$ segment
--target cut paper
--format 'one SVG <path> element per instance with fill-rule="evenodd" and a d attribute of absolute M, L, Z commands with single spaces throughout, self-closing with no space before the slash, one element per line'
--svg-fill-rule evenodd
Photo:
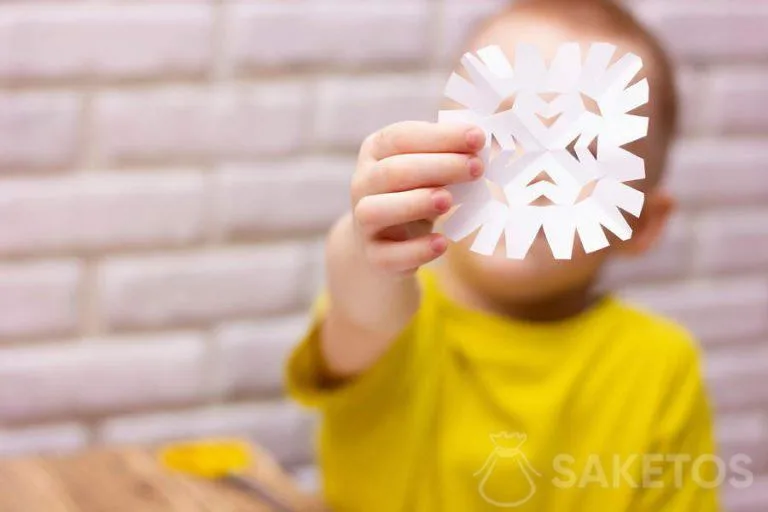
<path fill-rule="evenodd" d="M 649 87 L 646 79 L 632 83 L 644 65 L 639 56 L 629 53 L 614 61 L 615 46 L 605 43 L 592 43 L 584 59 L 579 43 L 566 43 L 559 47 L 549 67 L 541 53 L 534 45 L 517 45 L 513 66 L 498 46 L 490 46 L 463 56 L 462 62 L 467 78 L 455 73 L 450 78 L 445 90 L 446 97 L 464 108 L 440 111 L 439 122 L 475 124 L 485 131 L 488 142 L 480 154 L 486 166 L 485 179 L 448 187 L 458 208 L 442 223 L 440 230 L 455 243 L 476 234 L 471 251 L 491 256 L 503 238 L 509 259 L 524 259 L 542 230 L 555 259 L 571 259 L 577 235 L 586 254 L 609 247 L 606 229 L 623 241 L 632 237 L 632 231 L 620 209 L 638 218 L 642 209 L 645 195 L 628 184 L 645 178 L 645 165 L 643 159 L 622 147 L 647 136 L 649 119 L 628 113 L 649 102 Z M 503 191 L 503 197 L 493 196 L 491 187 Z"/>

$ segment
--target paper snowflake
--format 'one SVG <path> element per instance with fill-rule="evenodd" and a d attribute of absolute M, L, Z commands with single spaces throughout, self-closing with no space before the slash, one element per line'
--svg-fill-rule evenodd
<path fill-rule="evenodd" d="M 560 46 L 549 68 L 537 47 L 525 44 L 517 46 L 513 67 L 499 47 L 491 46 L 464 56 L 462 62 L 469 80 L 454 72 L 445 89 L 446 96 L 466 108 L 440 111 L 439 122 L 461 122 L 477 125 L 487 133 L 487 143 L 481 155 L 486 165 L 486 180 L 449 187 L 459 208 L 444 223 L 441 230 L 450 240 L 459 241 L 477 232 L 472 251 L 492 255 L 503 235 L 508 258 L 521 259 L 525 257 L 542 228 L 555 259 L 571 259 L 576 233 L 586 252 L 590 253 L 609 246 L 603 227 L 624 241 L 632 237 L 632 231 L 619 209 L 638 217 L 642 209 L 645 195 L 627 184 L 645 178 L 644 160 L 622 147 L 647 135 L 649 119 L 628 113 L 649 102 L 649 87 L 646 79 L 631 83 L 642 68 L 642 59 L 630 53 L 611 63 L 617 47 L 604 43 L 593 43 L 583 61 L 579 43 L 567 43 Z M 491 194 L 494 187 L 504 194 Z M 540 205 L 543 197 L 550 204 Z"/>

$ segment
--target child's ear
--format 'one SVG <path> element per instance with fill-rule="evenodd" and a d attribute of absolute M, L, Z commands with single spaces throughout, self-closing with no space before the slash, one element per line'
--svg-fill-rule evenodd
<path fill-rule="evenodd" d="M 676 206 L 673 197 L 665 190 L 658 188 L 646 194 L 643 210 L 639 218 L 633 224 L 633 234 L 632 238 L 622 243 L 618 247 L 620 253 L 627 256 L 638 256 L 652 249 L 662 236 L 667 223 Z"/>

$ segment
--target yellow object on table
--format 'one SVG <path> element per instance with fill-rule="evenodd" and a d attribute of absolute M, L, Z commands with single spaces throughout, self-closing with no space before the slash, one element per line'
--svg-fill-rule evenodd
<path fill-rule="evenodd" d="M 217 479 L 246 472 L 253 464 L 253 453 L 249 444 L 241 441 L 233 440 L 225 441 L 205 441 L 182 443 L 167 447 L 161 451 L 160 456 L 161 463 L 168 469 L 190 475 L 210 479 Z"/>
<path fill-rule="evenodd" d="M 297 508 L 291 501 L 257 479 L 246 474 L 253 467 L 254 457 L 250 444 L 236 440 L 221 440 L 219 441 L 197 441 L 177 444 L 167 447 L 160 452 L 161 463 L 167 469 L 188 475 L 211 480 L 216 480 L 253 495 L 278 512 L 299 512 L 304 509 Z"/>

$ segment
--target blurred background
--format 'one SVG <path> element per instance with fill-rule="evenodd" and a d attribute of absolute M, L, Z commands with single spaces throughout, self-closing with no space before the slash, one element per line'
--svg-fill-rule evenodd
<path fill-rule="evenodd" d="M 281 364 L 306 325 L 308 308 L 322 280 L 322 237 L 328 226 L 348 207 L 347 186 L 359 144 L 367 134 L 391 122 L 408 119 L 434 120 L 444 84 L 466 36 L 477 22 L 507 2 L 493 0 L 283 0 L 167 2 L 107 1 L 29 2 L 0 1 L 0 456 L 76 451 L 92 445 L 163 442 L 173 439 L 228 434 L 249 436 L 270 449 L 291 469 L 312 467 L 311 416 L 282 399 Z M 748 453 L 758 478 L 749 490 L 725 491 L 732 511 L 765 511 L 768 506 L 768 21 L 768 2 L 756 0 L 627 0 L 627 4 L 661 36 L 678 63 L 684 111 L 683 138 L 675 149 L 668 183 L 683 205 L 661 247 L 644 260 L 612 268 L 608 277 L 628 297 L 680 320 L 697 335 L 706 350 L 708 379 L 718 410 L 718 434 L 724 454 Z"/>

